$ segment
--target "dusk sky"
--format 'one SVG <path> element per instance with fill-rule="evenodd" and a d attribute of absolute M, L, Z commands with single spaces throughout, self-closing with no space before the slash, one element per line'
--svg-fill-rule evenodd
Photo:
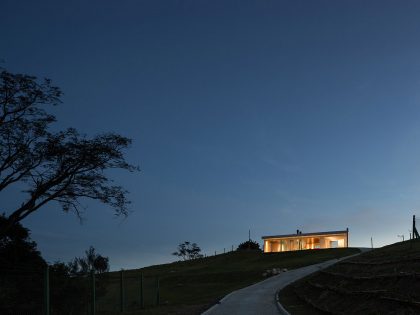
<path fill-rule="evenodd" d="M 127 160 L 141 168 L 141 172 L 113 171 L 110 176 L 129 191 L 132 212 L 126 219 L 116 218 L 110 208 L 97 202 L 83 200 L 85 221 L 81 225 L 75 215 L 63 213 L 57 204 L 51 204 L 26 218 L 21 223 L 29 229 L 46 261 L 68 261 L 93 245 L 99 253 L 110 257 L 111 269 L 132 268 L 176 260 L 171 254 L 182 241 L 196 242 L 207 255 L 247 240 L 251 228 L 251 238 L 261 242 L 261 236 L 294 233 L 298 229 L 309 232 L 350 229 L 350 246 L 370 246 L 371 236 L 376 247 L 396 242 L 400 233 L 408 237 L 412 214 L 420 215 L 420 1 L 292 1 L 270 0 L 100 1 L 38 1 L 0 0 L 0 65 L 12 72 L 50 78 L 64 93 L 61 106 L 48 109 L 57 116 L 56 130 L 73 127 L 90 136 L 111 130 L 133 139 L 132 148 L 127 151 Z M 0 196 L 3 213 L 23 202 L 16 188 Z"/>

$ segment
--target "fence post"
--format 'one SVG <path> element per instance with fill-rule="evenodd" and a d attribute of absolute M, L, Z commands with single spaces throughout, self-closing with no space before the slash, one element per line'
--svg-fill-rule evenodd
<path fill-rule="evenodd" d="M 96 313 L 96 294 L 95 289 L 96 291 L 95 284 L 95 271 L 93 270 L 91 270 L 91 315 L 95 315 Z"/>
<path fill-rule="evenodd" d="M 156 298 L 156 305 L 158 306 L 160 303 L 160 286 L 159 279 L 157 276 L 156 281 L 157 292 L 156 295 L 157 293 Z"/>
<path fill-rule="evenodd" d="M 143 273 L 141 273 L 140 278 L 140 303 L 142 310 L 144 307 L 144 299 L 143 282 Z"/>
<path fill-rule="evenodd" d="M 45 315 L 50 315 L 50 292 L 49 273 L 49 266 L 47 265 L 45 269 L 44 276 L 44 301 Z"/>
<path fill-rule="evenodd" d="M 124 282 L 123 273 L 123 269 L 121 269 L 120 274 L 120 312 L 123 313 L 124 311 Z"/>

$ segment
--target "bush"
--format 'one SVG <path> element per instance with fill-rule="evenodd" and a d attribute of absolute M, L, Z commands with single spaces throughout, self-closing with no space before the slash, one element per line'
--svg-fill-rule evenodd
<path fill-rule="evenodd" d="M 261 250 L 260 247 L 260 246 L 257 242 L 252 240 L 248 240 L 248 241 L 242 243 L 238 246 L 237 250 Z"/>
<path fill-rule="evenodd" d="M 42 308 L 43 290 L 43 274 L 47 265 L 37 248 L 37 244 L 30 239 L 30 231 L 17 222 L 0 240 L 0 314 L 4 315 L 13 314 L 35 314 Z M 4 215 L 0 215 L 0 226 L 7 221 Z"/>

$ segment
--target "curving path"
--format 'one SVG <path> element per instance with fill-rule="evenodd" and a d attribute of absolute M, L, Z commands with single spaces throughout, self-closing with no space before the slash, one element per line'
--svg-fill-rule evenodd
<path fill-rule="evenodd" d="M 276 292 L 291 283 L 314 272 L 325 268 L 343 259 L 350 258 L 345 256 L 344 258 L 331 260 L 321 263 L 300 268 L 284 272 L 276 276 L 271 277 L 263 281 L 233 292 L 224 297 L 220 302 L 201 314 L 204 315 L 233 315 L 237 314 L 244 315 L 268 315 L 289 314 L 277 305 L 276 296 Z"/>

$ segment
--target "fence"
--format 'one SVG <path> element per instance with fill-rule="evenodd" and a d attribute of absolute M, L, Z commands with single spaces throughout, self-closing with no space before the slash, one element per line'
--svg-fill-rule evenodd
<path fill-rule="evenodd" d="M 106 274 L 97 274 L 91 273 L 87 276 L 70 277 L 58 274 L 47 266 L 44 270 L 16 269 L 0 269 L 0 315 L 54 315 L 77 314 L 86 315 L 123 313 L 127 311 L 134 311 L 160 304 L 160 279 L 155 276 L 146 276 L 139 272 L 137 273 L 131 271 L 127 273 L 123 271 Z"/>
<path fill-rule="evenodd" d="M 130 271 L 130 272 L 121 271 L 117 273 L 96 275 L 90 274 L 91 288 L 97 288 L 101 289 L 101 285 L 92 285 L 98 278 L 98 284 L 106 285 L 107 289 L 106 293 L 101 295 L 99 299 L 90 301 L 91 310 L 90 314 L 95 314 L 92 309 L 95 308 L 99 312 L 120 312 L 131 311 L 145 308 L 146 307 L 155 306 L 160 304 L 160 281 L 159 277 L 153 276 L 146 276 L 139 272 Z M 92 291 L 91 297 L 95 296 Z"/>
<path fill-rule="evenodd" d="M 189 287 L 189 281 L 184 273 L 176 271 L 176 266 L 170 269 L 153 268 L 144 274 L 139 270 L 132 270 L 106 273 L 102 274 L 91 274 L 83 276 L 69 277 L 65 271 L 60 269 L 55 265 L 40 270 L 28 265 L 24 267 L 13 266 L 8 268 L 0 266 L 0 314 L 7 315 L 105 315 L 136 311 L 162 304 L 185 302 L 192 287 Z M 209 258 L 209 262 L 237 248 L 232 246 L 203 256 Z"/>
<path fill-rule="evenodd" d="M 10 314 L 17 315 L 34 315 L 43 314 L 44 309 L 42 277 L 44 276 L 42 270 L 32 269 L 21 267 L 15 267 L 13 268 L 4 268 L 0 269 L 0 314 L 8 315 Z"/>
<path fill-rule="evenodd" d="M 212 253 L 211 254 L 205 253 L 204 252 L 203 257 L 208 257 L 215 256 L 228 253 L 233 251 L 236 250 L 237 246 L 231 245 L 231 247 L 229 248 L 223 248 L 223 250 L 216 250 Z"/>

